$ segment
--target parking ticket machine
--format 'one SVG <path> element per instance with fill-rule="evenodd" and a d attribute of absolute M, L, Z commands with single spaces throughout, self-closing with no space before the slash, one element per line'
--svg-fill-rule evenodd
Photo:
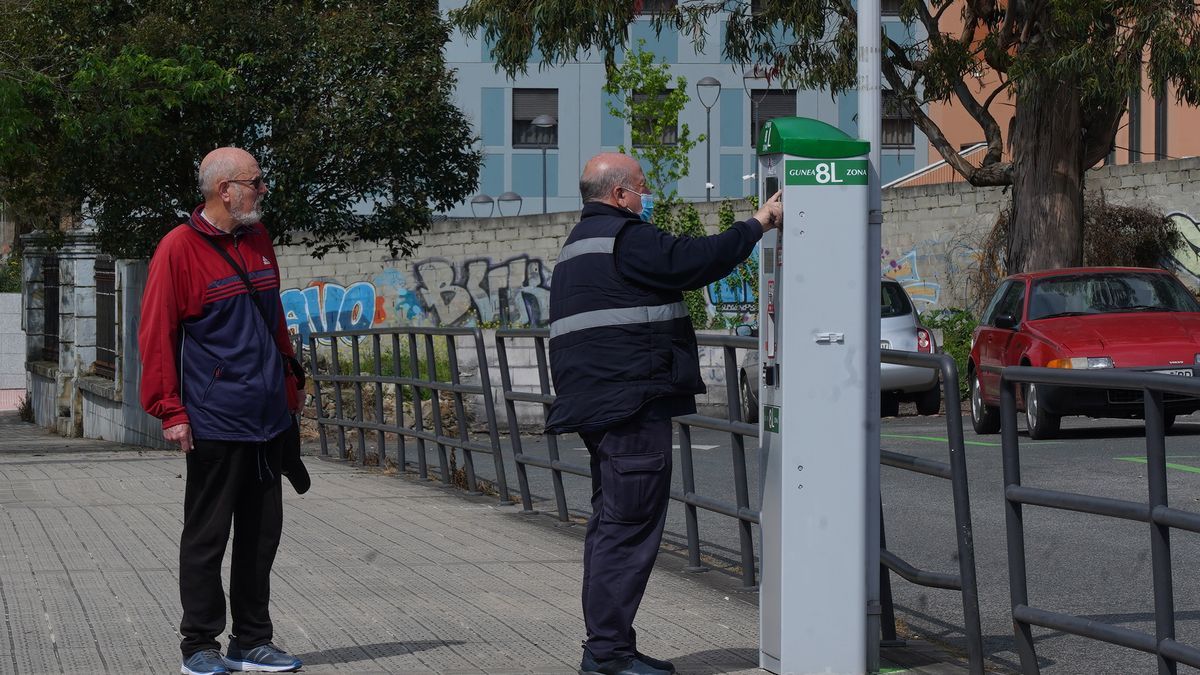
<path fill-rule="evenodd" d="M 791 117 L 767 121 L 758 140 L 758 195 L 760 202 L 783 189 L 783 228 L 766 233 L 760 244 L 760 438 L 763 450 L 762 575 L 760 590 L 760 666 L 774 673 L 865 674 L 867 665 L 866 514 L 867 403 L 869 319 L 867 290 L 867 265 L 878 265 L 878 252 L 868 251 L 868 144 L 818 120 Z"/>

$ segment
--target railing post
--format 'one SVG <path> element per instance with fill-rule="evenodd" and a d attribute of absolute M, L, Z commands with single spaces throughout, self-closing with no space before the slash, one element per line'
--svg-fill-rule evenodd
<path fill-rule="evenodd" d="M 412 387 L 412 403 L 414 415 L 415 430 L 419 432 L 425 431 L 424 416 L 422 408 L 422 389 L 418 383 L 420 379 L 420 372 L 416 333 L 408 333 L 408 344 L 410 377 L 413 381 Z M 424 438 L 417 436 L 418 468 L 418 477 L 423 480 L 428 480 L 428 468 L 425 443 Z"/>
<path fill-rule="evenodd" d="M 1164 398 L 1162 392 L 1146 388 L 1144 392 L 1144 407 L 1148 488 L 1155 616 L 1156 641 L 1159 646 L 1166 640 L 1175 640 L 1175 628 L 1171 553 L 1170 546 L 1170 526 L 1156 522 L 1154 517 L 1155 509 L 1168 506 L 1165 443 Z M 1177 668 L 1176 661 L 1165 656 L 1159 651 L 1157 655 L 1159 675 L 1175 675 Z"/>
<path fill-rule="evenodd" d="M 489 432 L 489 439 L 492 445 L 498 492 L 500 500 L 505 503 L 511 502 L 507 481 L 506 472 L 502 448 L 499 437 L 494 395 L 490 379 L 490 372 L 485 343 L 482 331 L 476 327 L 472 336 L 474 341 L 479 366 L 480 382 Z"/>
<path fill-rule="evenodd" d="M 1014 610 L 1028 605 L 1028 592 L 1025 554 L 1022 505 L 1017 501 L 1007 497 L 1008 487 L 1021 485 L 1015 383 L 1002 375 L 1000 387 L 1001 432 L 1004 480 L 1007 545 L 1011 605 Z M 1036 675 L 1039 671 L 1030 625 L 1013 617 L 1016 647 L 1021 661 L 1022 671 L 1025 675 Z"/>
<path fill-rule="evenodd" d="M 464 445 L 469 442 L 466 417 L 462 393 L 455 390 L 452 394 L 455 407 L 459 439 Z M 446 340 L 451 381 L 454 386 L 461 385 L 461 379 L 459 373 L 456 339 L 455 335 L 448 335 Z M 463 461 L 466 475 L 467 491 L 478 494 L 479 490 L 475 472 L 473 451 L 463 447 Z M 486 362 L 480 362 L 479 367 L 481 371 L 486 370 L 487 366 Z M 495 457 L 497 448 L 493 448 L 493 457 Z"/>
<path fill-rule="evenodd" d="M 690 497 L 695 494 L 694 461 L 690 425 L 678 423 L 680 446 L 680 450 L 683 490 L 685 497 Z M 707 569 L 701 563 L 697 510 L 696 505 L 684 502 L 685 518 L 689 561 L 688 572 L 701 572 Z"/>
<path fill-rule="evenodd" d="M 405 427 L 405 419 L 403 407 L 404 401 L 404 388 L 399 384 L 393 384 L 393 391 L 396 403 L 396 410 L 395 427 L 397 431 L 397 467 L 399 472 L 403 473 L 406 469 L 407 461 L 406 454 L 406 436 L 402 431 Z M 391 333 L 392 340 L 392 363 L 394 376 L 398 377 L 402 376 L 401 344 L 399 332 Z"/>
<path fill-rule="evenodd" d="M 362 381 L 354 381 L 353 386 L 355 397 L 355 421 L 366 422 L 366 417 L 364 411 Z M 362 369 L 360 355 L 360 345 L 358 336 L 351 336 L 352 364 L 352 373 L 355 378 L 361 376 Z M 361 427 L 357 427 L 358 450 L 356 454 L 356 462 L 359 467 L 366 465 L 366 437 L 365 430 Z"/>
<path fill-rule="evenodd" d="M 532 502 L 532 496 L 529 487 L 527 469 L 524 462 L 524 455 L 519 424 L 517 417 L 515 402 L 508 394 L 513 390 L 508 360 L 507 339 L 502 330 L 497 330 L 496 335 L 496 341 L 498 361 L 502 383 L 511 445 L 513 449 L 513 456 L 519 484 L 523 513 L 533 513 Z"/>
<path fill-rule="evenodd" d="M 318 366 L 317 341 L 316 337 L 310 337 L 310 347 L 309 351 L 310 363 L 310 370 L 314 391 L 314 404 L 316 424 L 321 447 L 320 452 L 321 457 L 329 457 L 329 451 L 326 426 L 323 422 L 323 406 L 320 374 Z"/>
<path fill-rule="evenodd" d="M 341 384 L 337 379 L 333 382 L 335 399 L 334 403 L 336 423 L 338 427 L 339 460 L 346 460 L 346 432 L 343 423 L 343 412 Z M 341 375 L 340 360 L 338 349 L 339 338 L 333 335 L 330 339 L 331 347 L 331 367 L 332 373 L 335 377 Z"/>

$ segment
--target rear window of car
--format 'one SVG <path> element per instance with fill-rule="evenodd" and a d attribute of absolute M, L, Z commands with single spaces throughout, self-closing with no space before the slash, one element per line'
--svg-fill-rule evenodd
<path fill-rule="evenodd" d="M 1034 283 L 1029 313 L 1031 319 L 1076 315 L 1155 311 L 1162 312 L 1200 312 L 1200 305 L 1176 279 L 1167 274 L 1135 272 L 1111 272 L 1067 275 L 1045 278 Z"/>
<path fill-rule="evenodd" d="M 881 284 L 881 318 L 886 318 L 902 316 L 912 313 L 913 309 L 906 293 L 898 283 L 886 283 Z"/>

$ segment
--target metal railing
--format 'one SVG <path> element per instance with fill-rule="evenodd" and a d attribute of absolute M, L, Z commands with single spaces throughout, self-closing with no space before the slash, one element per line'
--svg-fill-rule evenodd
<path fill-rule="evenodd" d="M 403 470 L 409 467 L 407 440 L 416 441 L 416 470 L 421 479 L 428 479 L 427 442 L 436 446 L 440 479 L 447 486 L 456 480 L 449 448 L 462 450 L 465 487 L 472 492 L 480 491 L 474 463 L 476 453 L 491 455 L 495 467 L 496 489 L 502 502 L 510 500 L 503 462 L 482 334 L 478 328 L 395 327 L 387 328 L 315 333 L 309 337 L 309 373 L 314 389 L 316 416 L 322 456 L 330 456 L 329 430 L 336 429 L 337 458 L 348 459 L 347 429 L 358 434 L 354 458 L 360 467 L 366 464 L 368 430 L 375 433 L 375 458 L 381 467 L 387 463 L 387 434 L 396 435 L 396 466 Z M 480 396 L 488 430 L 487 445 L 470 439 L 464 396 Z M 467 385 L 461 381 L 456 338 L 471 339 L 479 367 L 479 383 Z M 443 394 L 448 394 L 453 403 L 458 437 L 447 435 L 441 408 Z M 439 350 L 435 348 L 435 339 L 444 340 L 448 373 L 439 374 Z M 370 371 L 364 374 L 360 343 L 370 340 Z M 350 342 L 349 372 L 342 373 L 342 340 Z M 372 384 L 373 409 L 369 416 L 364 404 L 364 384 Z M 323 384 L 332 388 L 333 415 L 326 414 Z M 385 408 L 386 386 L 392 386 L 393 416 L 389 422 Z M 353 396 L 352 404 L 343 401 L 343 388 L 348 388 Z M 326 370 L 321 367 L 321 351 L 330 353 Z M 431 401 L 428 421 L 422 406 L 424 399 Z M 404 401 L 407 395 L 412 411 L 406 420 Z M 318 348 L 318 341 L 329 340 L 328 350 Z M 388 372 L 384 373 L 384 358 L 389 355 Z M 387 338 L 390 349 L 385 353 L 382 342 Z"/>
<path fill-rule="evenodd" d="M 112 258 L 100 257 L 95 262 L 96 298 L 96 352 L 95 371 L 97 375 L 111 379 L 115 377 L 117 308 L 116 297 L 116 280 L 115 263 Z"/>
<path fill-rule="evenodd" d="M 741 574 L 744 587 L 753 587 L 756 583 L 755 556 L 752 526 L 759 523 L 759 510 L 750 508 L 745 451 L 745 437 L 758 437 L 758 427 L 741 421 L 740 416 L 736 349 L 757 349 L 757 340 L 746 337 L 700 335 L 697 340 L 701 346 L 720 347 L 724 355 L 727 390 L 730 404 L 725 418 L 702 415 L 689 415 L 673 418 L 680 432 L 680 465 L 683 485 L 682 490 L 672 490 L 671 498 L 683 504 L 685 511 L 689 564 L 694 569 L 702 569 L 698 509 L 735 518 L 738 524 Z M 550 331 L 544 329 L 502 329 L 495 332 L 509 429 L 524 511 L 533 512 L 528 475 L 528 466 L 550 470 L 557 516 L 563 522 L 570 520 L 562 474 L 591 477 L 590 466 L 561 461 L 557 435 L 547 435 L 548 458 L 526 454 L 523 449 L 516 409 L 517 402 L 541 404 L 544 420 L 552 401 L 546 345 Z M 691 430 L 694 426 L 730 433 L 734 476 L 735 502 L 729 502 L 698 493 L 696 488 Z M 508 357 L 508 342 L 519 339 L 534 340 L 539 379 L 538 392 L 514 391 Z"/>
<path fill-rule="evenodd" d="M 884 641 L 894 641 L 896 637 L 894 611 L 889 577 L 884 568 L 917 585 L 958 591 L 961 595 L 964 619 L 964 627 L 970 672 L 976 675 L 983 673 L 983 654 L 978 591 L 961 409 L 956 363 L 947 354 L 929 354 L 883 349 L 881 353 L 881 363 L 936 369 L 940 372 L 946 420 L 949 461 L 945 463 L 895 452 L 880 450 L 880 464 L 950 481 L 954 508 L 958 573 L 950 574 L 919 569 L 887 548 L 881 502 L 880 539 L 882 625 Z"/>
<path fill-rule="evenodd" d="M 58 364 L 60 347 L 60 276 L 59 261 L 56 256 L 44 256 L 42 260 L 43 304 L 43 331 L 42 360 Z"/>
<path fill-rule="evenodd" d="M 1010 596 L 1016 645 L 1024 674 L 1040 673 L 1031 628 L 1036 625 L 1157 655 L 1159 674 L 1175 674 L 1177 662 L 1200 668 L 1200 649 L 1176 642 L 1170 535 L 1172 527 L 1200 534 L 1200 514 L 1169 507 L 1167 496 L 1164 393 L 1200 398 L 1200 384 L 1189 378 L 1135 371 L 1077 371 L 1020 366 L 1001 369 L 1000 405 Z M 1143 390 L 1148 488 L 1148 503 L 1022 486 L 1017 421 L 1016 387 L 1020 382 L 1073 387 Z M 1151 547 L 1155 624 L 1155 635 L 1029 605 L 1023 505 L 1029 504 L 1151 524 Z"/>

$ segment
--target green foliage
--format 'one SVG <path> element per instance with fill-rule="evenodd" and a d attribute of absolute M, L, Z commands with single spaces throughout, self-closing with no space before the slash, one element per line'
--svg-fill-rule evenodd
<path fill-rule="evenodd" d="M 417 365 L 415 371 L 412 367 L 407 344 L 402 343 L 398 367 L 392 350 L 382 350 L 379 361 L 379 374 L 385 377 L 400 377 L 429 380 L 430 376 L 430 363 L 420 336 L 418 336 L 417 357 Z M 376 375 L 375 359 L 369 348 L 369 341 L 360 352 L 359 365 L 356 370 L 351 356 L 347 355 L 344 350 L 339 348 L 338 373 L 342 375 Z M 445 383 L 451 382 L 452 374 L 449 361 L 448 348 L 444 339 L 435 339 L 434 346 L 433 373 L 433 381 Z M 402 388 L 402 400 L 410 403 L 413 398 L 413 387 L 404 384 Z M 433 396 L 433 390 L 424 388 L 420 390 L 421 400 L 430 400 Z M 354 385 L 343 385 L 343 392 L 350 390 Z M 385 391 L 390 391 L 393 386 L 385 384 Z M 375 391 L 371 388 L 372 399 Z"/>
<path fill-rule="evenodd" d="M 625 62 L 618 68 L 610 70 L 605 87 L 607 93 L 622 100 L 623 106 L 609 105 L 610 114 L 627 122 L 630 126 L 632 147 L 629 151 L 622 145 L 619 150 L 643 161 L 648 185 L 655 195 L 659 206 L 669 210 L 678 203 L 677 192 L 671 186 L 689 172 L 689 153 L 698 143 L 707 139 L 704 135 L 692 140 L 688 124 L 679 124 L 679 116 L 689 99 L 686 77 L 676 77 L 672 88 L 670 68 L 665 62 L 657 62 L 653 53 L 645 50 L 645 40 L 639 40 L 636 48 L 629 53 Z"/>
<path fill-rule="evenodd" d="M 719 314 L 713 317 L 712 328 L 734 328 L 748 319 L 752 324 L 757 322 L 759 306 L 759 260 L 752 256 L 739 264 L 731 274 L 720 282 L 727 290 L 733 291 L 743 288 L 750 288 L 752 299 L 745 313 L 745 317 L 741 316 L 737 317 Z M 718 223 L 719 231 L 723 232 L 731 228 L 736 219 L 732 203 L 728 200 L 723 200 L 718 209 Z"/>
<path fill-rule="evenodd" d="M 957 367 L 959 391 L 964 400 L 969 394 L 969 386 L 967 376 L 967 365 L 971 348 L 972 333 L 978 322 L 971 312 L 965 309 L 953 308 L 937 308 L 921 316 L 921 323 L 928 328 L 941 330 L 942 334 L 942 351 L 954 358 Z"/>
<path fill-rule="evenodd" d="M 469 122 L 452 103 L 454 80 L 442 53 L 450 31 L 433 0 L 402 3 L 328 0 L 320 3 L 267 0 L 249 5 L 231 0 L 98 3 L 81 0 L 0 0 L 5 19 L 0 24 L 0 199 L 9 203 L 22 226 L 51 231 L 80 216 L 94 219 L 104 251 L 122 256 L 147 256 L 163 232 L 181 221 L 199 200 L 194 171 L 205 152 L 224 144 L 244 147 L 259 159 L 271 190 L 264 204 L 264 221 L 280 243 L 297 238 L 319 256 L 332 249 L 343 249 L 354 239 L 383 243 L 396 252 L 409 252 L 435 212 L 449 209 L 476 189 L 480 159 Z"/>
<path fill-rule="evenodd" d="M 0 293 L 17 293 L 21 292 L 21 256 L 13 254 L 0 261 Z"/>

